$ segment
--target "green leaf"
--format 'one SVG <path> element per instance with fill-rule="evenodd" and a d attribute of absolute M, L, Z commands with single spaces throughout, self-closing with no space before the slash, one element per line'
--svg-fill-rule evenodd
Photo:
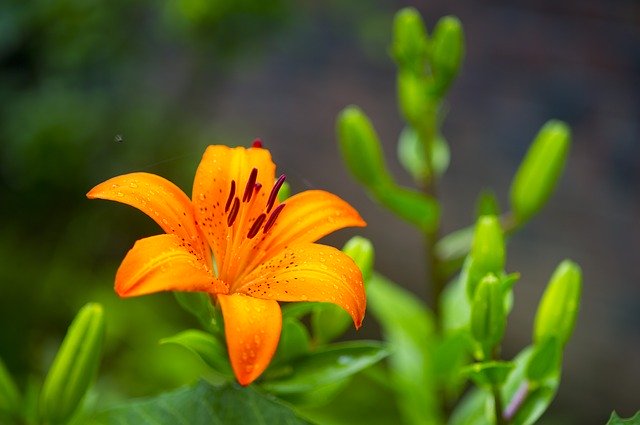
<path fill-rule="evenodd" d="M 640 411 L 636 413 L 633 417 L 625 419 L 619 417 L 615 411 L 612 413 L 610 418 L 606 425 L 640 425 Z"/>
<path fill-rule="evenodd" d="M 385 337 L 393 351 L 389 358 L 390 376 L 394 386 L 399 408 L 406 424 L 423 424 L 436 423 L 440 421 L 433 356 L 432 350 L 434 345 L 434 325 L 431 313 L 415 296 L 378 274 L 374 274 L 369 282 L 368 293 L 369 309 L 380 323 Z"/>
<path fill-rule="evenodd" d="M 509 373 L 514 367 L 513 362 L 497 361 L 491 361 L 487 362 L 470 364 L 461 371 L 468 376 L 479 386 L 485 388 L 489 388 L 502 385 L 506 380 Z"/>
<path fill-rule="evenodd" d="M 178 424 L 201 425 L 226 425 L 271 424 L 301 425 L 310 423 L 300 417 L 288 407 L 274 398 L 264 394 L 251 387 L 241 387 L 235 383 L 218 387 L 201 380 L 197 385 L 180 389 L 154 397 L 131 402 L 125 405 L 111 409 L 96 416 L 91 423 L 97 425 L 173 425 Z"/>
<path fill-rule="evenodd" d="M 400 135 L 398 145 L 398 157 L 400 162 L 418 184 L 422 184 L 429 176 L 429 170 L 425 156 L 425 150 L 415 130 L 410 127 L 405 127 Z M 431 153 L 432 163 L 432 168 L 437 176 L 443 175 L 449 165 L 450 159 L 450 154 L 449 147 L 445 139 L 441 136 L 435 138 Z"/>
<path fill-rule="evenodd" d="M 328 303 L 322 303 L 317 306 L 311 317 L 311 323 L 313 331 L 314 339 L 318 344 L 324 344 L 333 340 L 342 335 L 348 329 L 352 322 L 350 315 L 340 307 L 336 305 Z"/>
<path fill-rule="evenodd" d="M 267 381 L 262 384 L 265 389 L 276 394 L 289 394 L 309 391 L 320 386 L 330 384 L 344 379 L 376 363 L 386 357 L 389 353 L 382 343 L 373 341 L 354 341 L 333 344 L 323 347 L 308 355 L 300 358 L 291 364 L 291 373 L 285 376 Z"/>
<path fill-rule="evenodd" d="M 378 185 L 372 188 L 374 197 L 383 205 L 399 217 L 413 224 L 423 231 L 433 231 L 438 224 L 440 211 L 438 202 L 434 199 L 418 191 L 389 183 L 390 184 Z"/>
<path fill-rule="evenodd" d="M 1 358 L 0 361 L 0 419 L 2 415 L 15 416 L 18 412 L 21 400 L 21 397 L 18 389 L 11 375 L 7 369 Z"/>
<path fill-rule="evenodd" d="M 558 388 L 560 379 L 560 366 L 546 378 L 535 385 L 531 385 L 526 378 L 527 367 L 534 352 L 533 347 L 530 346 L 521 351 L 513 361 L 516 366 L 509 376 L 505 384 L 502 389 L 502 394 L 506 412 L 512 405 L 518 392 L 526 390 L 526 395 L 523 402 L 512 417 L 510 423 L 513 425 L 529 425 L 535 423 L 540 416 L 544 413 L 554 398 Z"/>
<path fill-rule="evenodd" d="M 214 336 L 206 332 L 198 330 L 186 330 L 175 335 L 161 340 L 160 344 L 174 344 L 182 346 L 197 355 L 201 360 L 215 371 L 226 377 L 233 377 L 233 375 L 228 358 L 226 349 L 224 344 Z"/>
<path fill-rule="evenodd" d="M 557 369 L 560 367 L 561 361 L 561 348 L 558 339 L 552 335 L 541 342 L 534 345 L 534 351 L 527 366 L 526 375 L 529 381 L 536 384 L 542 381 L 553 373 L 557 373 Z"/>
<path fill-rule="evenodd" d="M 440 301 L 442 316 L 442 324 L 445 332 L 450 333 L 460 331 L 468 331 L 471 312 L 471 303 L 467 295 L 466 284 L 470 259 L 468 258 L 459 276 L 453 279 L 445 288 L 442 294 Z"/>
<path fill-rule="evenodd" d="M 220 311 L 214 307 L 208 294 L 197 292 L 186 292 L 176 291 L 172 293 L 181 307 L 188 312 L 194 315 L 205 329 L 216 334 L 221 335 L 222 333 L 222 321 Z"/>
<path fill-rule="evenodd" d="M 295 303 L 289 303 L 282 306 L 283 319 L 289 317 L 300 319 L 306 315 L 312 313 L 318 304 L 314 302 L 297 302 Z"/>
<path fill-rule="evenodd" d="M 310 338 L 306 328 L 296 317 L 284 317 L 280 340 L 275 354 L 271 364 L 275 368 L 280 365 L 285 364 L 309 352 Z"/>
<path fill-rule="evenodd" d="M 332 400 L 322 406 L 302 406 L 301 412 L 307 417 L 319 424 L 342 425 L 386 425 L 399 423 L 400 414 L 395 403 L 394 394 L 388 384 L 389 378 L 381 364 L 377 364 L 353 376 L 342 390 L 333 396 Z"/>
<path fill-rule="evenodd" d="M 509 425 L 530 425 L 536 422 L 548 407 L 552 401 L 557 391 L 560 378 L 560 368 L 536 385 L 530 384 L 526 378 L 526 370 L 533 352 L 533 347 L 527 347 L 512 361 L 515 366 L 509 375 L 501 391 L 503 401 Z M 456 408 L 452 414 L 449 425 L 488 425 L 494 423 L 493 401 L 491 393 L 485 390 L 475 389 L 466 396 Z"/>

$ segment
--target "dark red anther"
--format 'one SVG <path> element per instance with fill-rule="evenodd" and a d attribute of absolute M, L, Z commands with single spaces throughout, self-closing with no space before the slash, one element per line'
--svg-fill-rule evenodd
<path fill-rule="evenodd" d="M 286 177 L 283 173 L 277 180 L 273 187 L 268 199 L 267 204 L 267 212 L 268 214 L 271 210 L 274 204 L 277 197 L 277 195 L 284 182 L 286 178 Z"/>
<path fill-rule="evenodd" d="M 240 203 L 239 198 L 235 197 L 227 218 L 227 223 L 230 228 L 233 224 L 238 214 Z"/>
<path fill-rule="evenodd" d="M 257 138 L 252 143 L 252 147 L 255 148 L 263 148 L 263 144 L 261 139 Z"/>
<path fill-rule="evenodd" d="M 242 201 L 247 202 L 251 199 L 256 181 L 258 172 L 257 168 L 253 168 L 251 172 L 245 188 Z"/>
<path fill-rule="evenodd" d="M 251 239 L 256 236 L 256 235 L 259 231 L 261 226 L 266 218 L 266 214 L 263 213 L 258 216 L 253 224 L 250 229 L 247 235 L 248 238 Z"/>
<path fill-rule="evenodd" d="M 231 205 L 231 203 L 235 195 L 235 191 L 236 189 L 235 185 L 236 185 L 234 180 L 231 181 L 231 185 L 230 192 L 228 198 L 226 202 L 225 209 L 225 213 L 228 212 L 229 209 Z"/>
<path fill-rule="evenodd" d="M 263 233 L 267 233 L 275 223 L 276 220 L 279 215 L 284 208 L 286 204 L 282 203 L 272 212 L 269 218 L 264 227 Z"/>

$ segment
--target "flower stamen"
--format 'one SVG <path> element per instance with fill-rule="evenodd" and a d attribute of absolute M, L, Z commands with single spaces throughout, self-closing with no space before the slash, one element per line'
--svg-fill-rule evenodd
<path fill-rule="evenodd" d="M 233 180 L 231 181 L 231 185 L 230 192 L 228 198 L 226 202 L 225 209 L 225 213 L 228 212 L 231 205 L 231 203 L 235 195 L 235 189 L 236 191 L 235 185 L 236 187 L 235 180 Z"/>
<path fill-rule="evenodd" d="M 251 239 L 255 237 L 266 218 L 266 214 L 262 213 L 256 218 L 256 219 L 249 231 L 247 235 L 247 238 Z"/>
<path fill-rule="evenodd" d="M 282 203 L 272 212 L 264 227 L 263 233 L 267 233 L 273 226 L 278 216 L 284 208 L 286 203 Z"/>
<path fill-rule="evenodd" d="M 258 171 L 257 168 L 253 168 L 250 174 L 249 178 L 247 182 L 243 196 L 243 202 L 247 202 L 251 199 L 254 189 L 256 183 L 257 175 Z"/>
<path fill-rule="evenodd" d="M 269 213 L 273 207 L 279 191 L 283 184 L 286 178 L 285 174 L 281 174 L 283 175 L 280 175 L 273 187 L 269 196 L 267 204 L 267 213 Z"/>
<path fill-rule="evenodd" d="M 227 220 L 228 227 L 232 226 L 238 214 L 239 209 L 240 205 L 239 197 L 235 197 L 231 208 L 228 215 Z"/>

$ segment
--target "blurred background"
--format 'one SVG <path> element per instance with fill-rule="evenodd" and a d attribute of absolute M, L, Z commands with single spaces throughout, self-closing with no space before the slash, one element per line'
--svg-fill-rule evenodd
<path fill-rule="evenodd" d="M 399 1 L 187 0 L 156 1 L 94 0 L 4 0 L 0 8 L 0 354 L 23 388 L 44 374 L 73 315 L 88 300 L 104 303 L 108 316 L 108 337 L 99 385 L 103 403 L 123 397 L 153 394 L 194 380 L 204 368 L 186 350 L 158 344 L 158 340 L 198 323 L 179 308 L 170 293 L 121 301 L 113 292 L 113 277 L 120 260 L 138 238 L 159 233 L 156 224 L 136 210 L 113 203 L 86 200 L 84 195 L 92 186 L 112 176 L 133 171 L 153 172 L 168 178 L 190 193 L 192 178 L 206 144 L 248 145 L 254 137 L 261 137 L 295 191 L 319 187 L 337 193 L 357 207 L 370 225 L 361 232 L 377 246 L 377 270 L 424 298 L 426 294 L 421 238 L 407 225 L 370 201 L 341 165 L 334 134 L 335 116 L 347 104 L 358 104 L 368 113 L 380 134 L 392 169 L 402 183 L 412 182 L 395 159 L 395 145 L 402 127 L 395 101 L 395 68 L 388 54 L 393 13 L 408 4 L 419 8 L 431 28 L 438 17 L 452 13 L 461 18 L 466 32 L 467 55 L 463 71 L 451 92 L 444 132 L 452 151 L 452 163 L 441 185 L 446 232 L 471 224 L 475 199 L 481 189 L 492 187 L 506 208 L 510 180 L 536 131 L 549 118 L 565 119 L 574 129 L 574 142 L 567 169 L 546 209 L 510 241 L 508 270 L 522 272 L 504 350 L 509 357 L 529 342 L 536 306 L 551 273 L 564 257 L 577 261 L 584 270 L 584 297 L 575 334 L 568 346 L 560 392 L 542 423 L 604 424 L 613 408 L 625 417 L 640 409 L 640 267 L 640 4 L 634 0 L 556 2 L 527 0 L 513 3 L 464 0 Z M 356 232 L 347 229 L 326 240 L 339 246 Z M 377 327 L 371 320 L 358 335 L 377 338 Z"/>

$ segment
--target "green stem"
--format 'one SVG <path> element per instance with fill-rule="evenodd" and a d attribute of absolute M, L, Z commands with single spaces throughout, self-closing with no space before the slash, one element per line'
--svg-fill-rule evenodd
<path fill-rule="evenodd" d="M 494 406 L 496 422 L 496 425 L 508 425 L 503 415 L 504 408 L 503 407 L 502 398 L 500 393 L 500 389 L 496 385 L 492 386 L 492 391 L 494 402 Z"/>

